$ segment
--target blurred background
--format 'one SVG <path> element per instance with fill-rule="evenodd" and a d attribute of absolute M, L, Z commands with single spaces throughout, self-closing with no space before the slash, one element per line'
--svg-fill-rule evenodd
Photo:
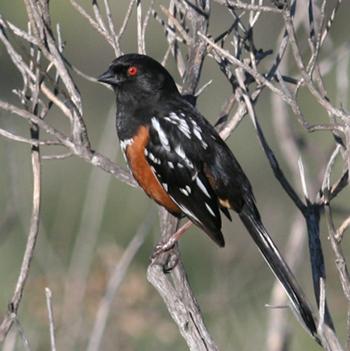
<path fill-rule="evenodd" d="M 52 289 L 59 350 L 82 350 L 86 348 L 99 304 L 104 293 L 112 270 L 118 262 L 125 248 L 145 219 L 157 215 L 157 207 L 140 189 L 132 188 L 75 157 L 62 160 L 43 161 L 43 195 L 41 228 L 32 268 L 19 313 L 22 327 L 31 344 L 31 350 L 49 350 L 49 332 L 44 287 Z M 197 297 L 209 331 L 222 350 L 247 350 L 264 348 L 268 318 L 271 310 L 264 306 L 269 302 L 274 278 L 235 215 L 232 224 L 224 219 L 225 249 L 219 249 L 198 228 L 193 228 L 181 239 L 180 248 L 189 280 Z M 110 310 L 101 350 L 186 350 L 186 346 L 158 294 L 146 280 L 146 270 L 153 247 L 159 236 L 158 220 L 154 221 L 151 231 L 132 264 Z M 30 221 L 32 181 L 29 146 L 0 138 L 0 316 L 5 312 L 18 275 Z M 251 181 L 263 219 L 282 251 L 298 212 L 274 178 L 249 119 L 245 118 L 230 138 L 228 142 Z M 50 1 L 52 21 L 59 24 L 64 41 L 66 58 L 82 71 L 95 77 L 105 70 L 114 57 L 111 49 L 67 1 Z M 82 96 L 85 119 L 93 148 L 123 165 L 114 125 L 115 103 L 113 94 L 104 87 L 74 76 Z M 215 122 L 226 99 L 231 93 L 230 87 L 212 59 L 207 58 L 204 64 L 200 86 L 213 79 L 212 84 L 205 89 L 198 101 L 198 108 L 211 122 Z M 333 140 L 329 132 L 306 134 L 292 117 L 291 125 L 303 145 L 307 182 L 318 188 L 317 175 L 322 167 L 322 155 L 329 153 Z M 327 230 L 322 220 L 322 238 L 327 266 L 327 294 L 339 334 L 343 339 L 346 335 L 346 301 L 342 293 L 327 235 Z M 0 99 L 17 104 L 18 99 L 11 90 L 22 87 L 21 77 L 12 64 L 4 48 L 0 45 Z M 276 136 L 272 121 L 271 94 L 266 90 L 259 99 L 257 113 L 269 141 L 287 175 L 291 173 L 280 152 L 281 145 Z M 325 45 L 322 56 L 331 58 L 337 47 L 348 42 L 350 2 L 343 3 L 330 34 L 332 45 Z M 261 15 L 254 42 L 265 50 L 274 48 L 282 27 L 282 21 L 277 16 Z M 349 56 L 347 51 L 332 59 L 336 62 L 328 71 L 325 81 L 330 97 L 347 108 L 348 91 L 337 91 L 337 79 L 350 73 L 339 68 L 347 66 Z M 162 59 L 167 46 L 163 31 L 157 22 L 151 18 L 146 37 L 147 53 L 158 60 Z M 25 29 L 27 20 L 22 0 L 0 2 L 0 15 Z M 295 321 L 287 308 L 292 330 L 291 350 L 315 350 L 319 349 Z M 305 243 L 296 273 L 310 300 L 314 302 L 307 247 Z M 221 7 L 213 3 L 210 33 L 215 36 L 231 25 L 232 19 Z M 308 121 L 327 122 L 327 114 L 306 95 L 302 97 L 303 110 Z M 16 117 L 0 111 L 0 127 L 29 136 L 28 125 Z M 124 52 L 137 52 L 136 18 L 134 10 L 121 47 Z M 346 189 L 336 201 L 338 221 L 349 213 L 349 193 Z M 114 21 L 119 28 L 129 1 L 115 1 L 112 7 Z M 63 131 L 68 128 L 58 111 L 53 110 L 47 118 Z M 167 67 L 181 84 L 174 62 L 170 57 Z M 344 252 L 349 253 L 349 239 L 345 233 Z M 91 2 L 81 1 L 82 5 L 91 13 Z M 14 350 L 24 350 L 22 343 L 18 340 Z M 16 48 L 25 55 L 25 50 L 18 41 Z M 167 1 L 155 1 L 155 7 L 162 3 L 166 5 Z M 294 184 L 301 195 L 301 184 Z"/>

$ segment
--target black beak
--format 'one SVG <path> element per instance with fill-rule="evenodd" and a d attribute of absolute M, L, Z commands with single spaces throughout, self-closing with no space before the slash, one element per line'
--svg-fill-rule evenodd
<path fill-rule="evenodd" d="M 107 70 L 107 71 L 100 75 L 97 79 L 99 82 L 105 83 L 111 85 L 117 85 L 118 83 L 118 82 L 114 74 L 111 73 L 110 70 Z"/>

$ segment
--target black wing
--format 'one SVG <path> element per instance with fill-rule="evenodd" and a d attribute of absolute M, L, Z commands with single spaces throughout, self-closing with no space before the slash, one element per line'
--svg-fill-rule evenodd
<path fill-rule="evenodd" d="M 221 223 L 218 199 L 222 201 L 228 201 L 228 207 L 232 208 L 238 212 L 242 221 L 272 270 L 284 287 L 291 301 L 292 309 L 318 342 L 317 330 L 312 312 L 292 273 L 263 225 L 258 211 L 254 203 L 254 198 L 249 181 L 231 152 L 212 127 L 200 115 L 190 111 L 182 116 L 181 111 L 176 114 L 172 113 L 160 119 L 153 118 L 150 130 L 150 141 L 147 147 L 147 158 L 152 166 L 157 177 L 171 197 L 191 220 L 197 224 L 219 244 L 223 245 L 224 241 L 221 231 Z"/>
<path fill-rule="evenodd" d="M 210 185 L 203 171 L 203 157 L 208 150 L 208 144 L 205 139 L 201 129 L 195 119 L 188 116 L 183 112 L 176 113 L 172 112 L 160 118 L 153 117 L 151 120 L 150 133 L 150 139 L 145 151 L 146 158 L 153 169 L 156 176 L 164 188 L 172 199 L 191 220 L 200 227 L 220 246 L 224 246 L 224 240 L 221 230 L 221 220 L 218 199 Z"/>

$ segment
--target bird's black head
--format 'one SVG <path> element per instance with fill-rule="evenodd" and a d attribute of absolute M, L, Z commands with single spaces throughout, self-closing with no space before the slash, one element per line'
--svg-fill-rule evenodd
<path fill-rule="evenodd" d="M 137 54 L 126 54 L 114 60 L 106 72 L 101 75 L 98 79 L 101 82 L 111 85 L 118 95 L 126 95 L 137 100 L 144 99 L 154 99 L 162 97 L 166 95 L 179 94 L 178 90 L 174 81 L 169 73 L 160 63 L 148 56 Z"/>

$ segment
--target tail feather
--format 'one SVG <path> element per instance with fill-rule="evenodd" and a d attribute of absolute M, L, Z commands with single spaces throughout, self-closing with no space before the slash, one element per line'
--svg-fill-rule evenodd
<path fill-rule="evenodd" d="M 315 320 L 311 309 L 306 299 L 293 274 L 266 230 L 260 219 L 259 215 L 254 205 L 252 209 L 251 206 L 243 206 L 242 210 L 239 214 L 240 218 L 250 234 L 270 268 L 274 274 L 283 286 L 290 300 L 292 310 L 299 321 L 314 338 L 319 342 Z"/>

